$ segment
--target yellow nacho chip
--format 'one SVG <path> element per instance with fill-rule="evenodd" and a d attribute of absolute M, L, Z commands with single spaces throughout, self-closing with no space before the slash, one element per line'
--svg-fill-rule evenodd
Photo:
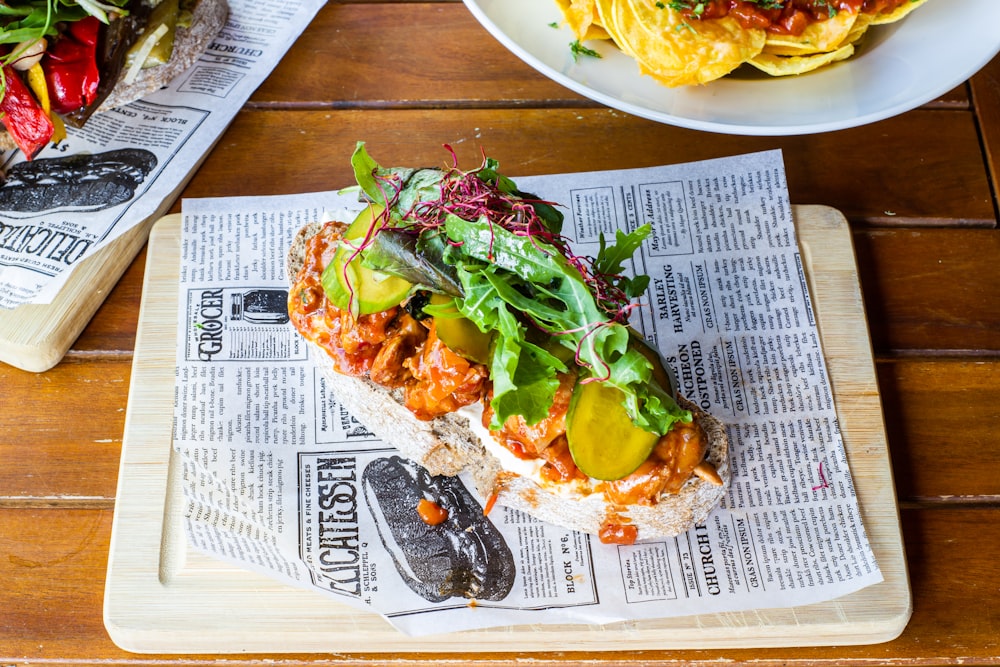
<path fill-rule="evenodd" d="M 844 40 L 843 44 L 857 44 L 864 35 L 871 24 L 871 16 L 866 14 L 860 14 L 857 18 L 850 32 Z"/>
<path fill-rule="evenodd" d="M 775 77 L 795 75 L 809 72 L 832 63 L 849 58 L 854 52 L 854 44 L 847 44 L 835 50 L 825 53 L 803 56 L 781 56 L 763 53 L 748 60 L 749 64 L 766 73 Z"/>
<path fill-rule="evenodd" d="M 833 51 L 846 42 L 859 16 L 857 12 L 843 10 L 828 18 L 810 23 L 800 35 L 769 34 L 763 51 L 768 54 L 788 56 L 808 55 Z"/>
<path fill-rule="evenodd" d="M 926 0 L 909 0 L 895 9 L 889 12 L 884 12 L 876 15 L 872 18 L 871 25 L 879 25 L 892 23 L 900 20 L 918 7 L 926 2 Z"/>
<path fill-rule="evenodd" d="M 642 72 L 648 74 L 669 87 L 704 83 L 722 77 L 762 51 L 766 37 L 764 30 L 744 29 L 735 18 L 729 17 L 708 21 L 686 21 L 681 14 L 668 9 L 661 3 L 654 3 L 647 0 L 596 0 L 600 21 L 620 49 L 635 58 Z"/>
<path fill-rule="evenodd" d="M 581 41 L 590 40 L 610 40 L 611 38 L 605 29 L 600 25 L 598 21 L 594 21 L 588 28 L 585 34 L 579 38 Z"/>
<path fill-rule="evenodd" d="M 609 39 L 609 35 L 597 22 L 598 17 L 596 5 L 596 0 L 555 0 L 562 12 L 568 26 L 574 33 L 579 40 L 600 39 Z"/>

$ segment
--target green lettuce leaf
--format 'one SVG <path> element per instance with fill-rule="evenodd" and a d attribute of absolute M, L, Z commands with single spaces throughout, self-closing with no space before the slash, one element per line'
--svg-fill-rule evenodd
<path fill-rule="evenodd" d="M 624 392 L 624 406 L 637 426 L 663 435 L 675 421 L 690 421 L 690 413 L 680 408 L 671 396 L 651 381 L 652 365 L 643 354 L 629 345 L 629 327 L 610 318 L 579 271 L 558 249 L 537 238 L 518 235 L 483 218 L 471 221 L 449 213 L 433 233 L 423 230 L 417 243 L 375 250 L 366 261 L 392 274 L 402 254 L 426 255 L 416 264 L 441 262 L 450 266 L 447 276 L 456 280 L 464 297 L 456 300 L 457 309 L 483 332 L 495 332 L 495 347 L 490 368 L 494 414 L 491 428 L 499 428 L 511 415 L 520 415 L 531 425 L 547 416 L 559 384 L 557 374 L 568 370 L 564 361 L 531 340 L 539 339 L 531 329 L 541 329 L 559 345 L 573 351 L 581 378 L 605 382 Z M 382 169 L 368 154 L 360 141 L 351 160 L 359 186 L 370 201 L 392 207 L 390 225 L 407 228 L 406 214 L 419 202 L 434 202 L 441 198 L 441 182 L 444 172 L 437 170 Z M 611 246 L 603 238 L 592 268 L 633 299 L 645 291 L 649 277 L 626 277 L 624 266 L 651 231 L 647 224 L 629 233 L 618 231 Z M 495 184 L 502 191 L 523 198 L 512 181 L 498 173 L 495 161 L 488 161 L 477 177 Z M 531 204 L 552 232 L 561 226 L 562 215 L 548 204 Z M 444 291 L 439 277 L 419 279 L 419 272 L 408 271 L 400 275 L 431 290 Z M 396 177 L 391 186 L 385 178 Z"/>

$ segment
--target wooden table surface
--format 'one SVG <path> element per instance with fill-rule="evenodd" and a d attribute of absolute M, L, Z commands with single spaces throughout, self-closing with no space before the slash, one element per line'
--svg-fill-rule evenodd
<path fill-rule="evenodd" d="M 328 3 L 226 132 L 182 195 L 188 197 L 279 194 L 331 189 L 353 182 L 347 157 L 362 139 L 383 164 L 441 164 L 443 143 L 455 147 L 462 165 L 475 165 L 482 147 L 511 175 L 654 166 L 777 148 L 784 152 L 792 204 L 826 204 L 844 211 L 852 227 L 883 403 L 913 594 L 913 618 L 899 638 L 876 646 L 579 654 L 569 645 L 562 652 L 519 657 L 518 652 L 478 655 L 484 663 L 593 663 L 914 664 L 1000 664 L 1000 232 L 997 228 L 1000 157 L 1000 57 L 967 82 L 918 110 L 868 126 L 826 134 L 775 138 L 716 135 L 658 124 L 599 106 L 549 81 L 513 57 L 479 26 L 461 2 L 369 1 Z M 141 288 L 147 256 L 142 252 L 60 364 L 39 375 L 0 365 L 0 665 L 252 664 L 392 662 L 396 664 L 458 662 L 455 655 L 137 656 L 118 649 L 101 622 L 104 584 Z"/>

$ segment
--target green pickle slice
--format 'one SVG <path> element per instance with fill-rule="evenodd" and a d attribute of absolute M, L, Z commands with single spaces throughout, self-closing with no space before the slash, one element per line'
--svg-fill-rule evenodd
<path fill-rule="evenodd" d="M 162 0 L 151 12 L 144 34 L 151 35 L 162 25 L 166 26 L 166 30 L 156 43 L 145 55 L 142 68 L 146 69 L 166 64 L 171 59 L 174 47 L 178 18 L 180 13 L 179 0 Z M 141 39 L 126 53 L 126 69 L 130 69 L 143 50 L 145 40 Z"/>
<path fill-rule="evenodd" d="M 492 356 L 492 348 L 493 338 L 491 334 L 482 332 L 475 323 L 461 315 L 454 305 L 454 298 L 446 295 L 432 294 L 430 298 L 430 303 L 446 310 L 443 314 L 435 315 L 435 323 L 437 336 L 450 350 L 472 361 L 483 364 L 489 364 Z"/>
<path fill-rule="evenodd" d="M 633 472 L 646 460 L 659 440 L 659 436 L 634 425 L 622 403 L 624 398 L 623 392 L 613 386 L 594 381 L 588 383 L 578 382 L 574 390 L 567 416 L 567 438 L 571 455 L 578 468 L 585 474 L 596 479 L 610 481 L 621 479 Z"/>
<path fill-rule="evenodd" d="M 341 244 L 321 277 L 321 284 L 328 298 L 338 309 L 351 311 L 358 315 L 377 313 L 399 305 L 413 288 L 413 284 L 399 277 L 372 270 L 362 265 L 361 256 L 355 249 L 346 244 Z M 384 208 L 377 205 L 370 205 L 361 211 L 346 231 L 343 238 L 347 241 L 360 241 L 364 239 Z"/>
<path fill-rule="evenodd" d="M 633 472 L 648 458 L 660 437 L 633 424 L 623 404 L 624 396 L 620 389 L 593 381 L 588 383 L 577 382 L 567 416 L 567 438 L 571 455 L 578 468 L 590 477 L 601 480 L 612 481 L 624 478 Z M 630 347 L 642 353 L 652 365 L 651 382 L 672 396 L 676 394 L 677 382 L 674 373 L 664 361 L 660 353 L 632 329 Z"/>

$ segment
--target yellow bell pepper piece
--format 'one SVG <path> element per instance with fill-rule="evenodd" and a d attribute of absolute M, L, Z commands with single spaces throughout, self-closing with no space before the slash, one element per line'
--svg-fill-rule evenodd
<path fill-rule="evenodd" d="M 39 62 L 37 63 L 28 70 L 27 77 L 28 84 L 39 103 L 42 109 L 50 118 L 53 124 L 54 129 L 51 141 L 57 144 L 61 141 L 66 138 L 66 133 L 65 124 L 59 116 L 51 112 L 51 103 L 43 70 Z"/>

